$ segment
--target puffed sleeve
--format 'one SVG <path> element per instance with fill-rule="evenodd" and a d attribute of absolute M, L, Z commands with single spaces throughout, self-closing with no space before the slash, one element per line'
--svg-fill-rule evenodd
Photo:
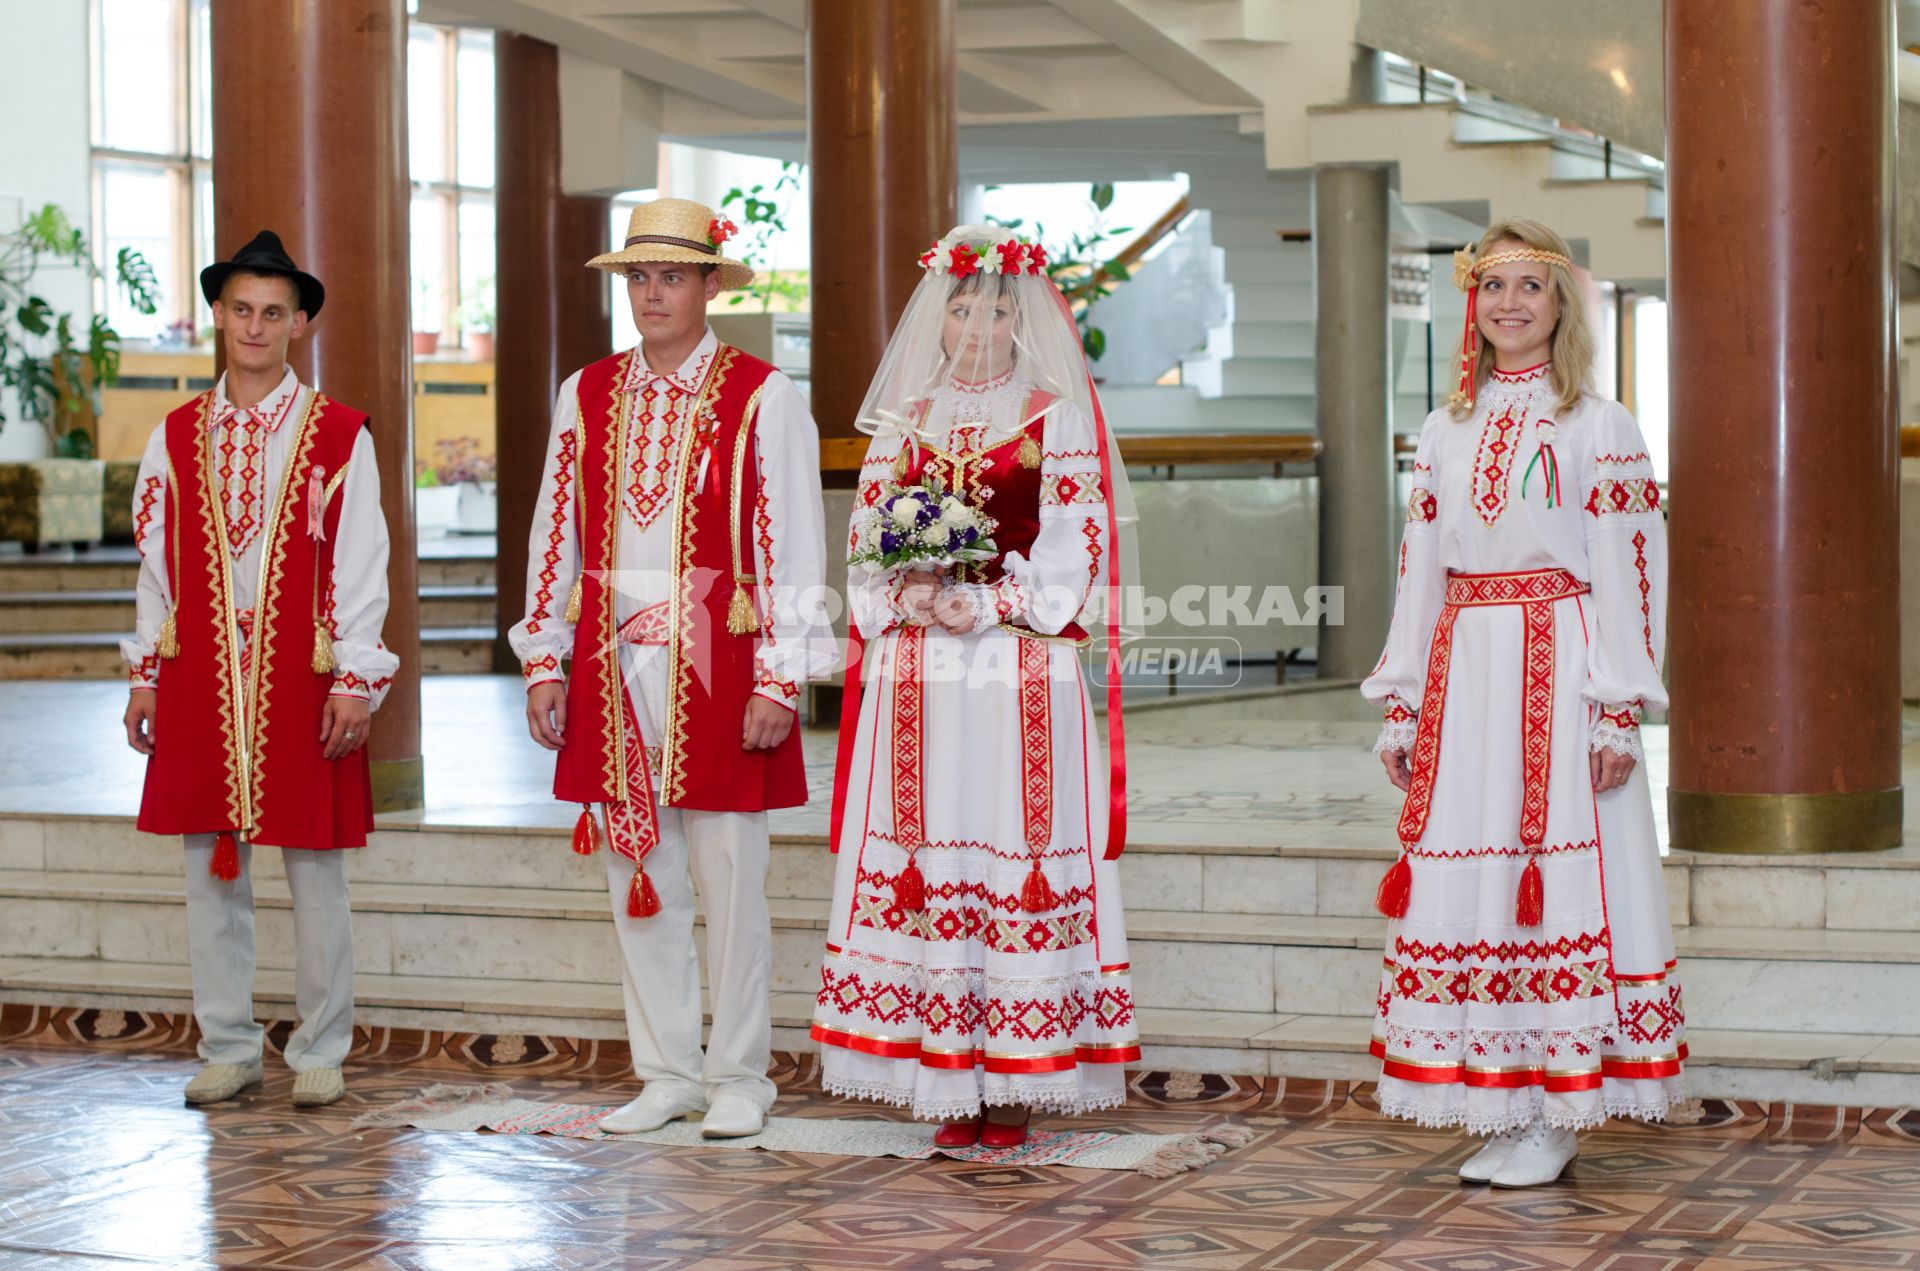
<path fill-rule="evenodd" d="M 566 618 L 567 604 L 581 573 L 576 504 L 578 424 L 578 372 L 563 382 L 555 404 L 547 452 L 529 537 L 525 608 L 526 617 L 508 631 L 509 646 L 521 663 L 526 686 L 563 679 L 562 662 L 571 652 L 575 625 Z"/>
<path fill-rule="evenodd" d="M 128 663 L 130 689 L 157 688 L 158 665 L 157 640 L 171 605 L 169 567 L 166 557 L 166 520 L 174 493 L 169 487 L 169 469 L 165 445 L 165 425 L 154 430 L 142 456 L 134 487 L 133 522 L 136 549 L 140 558 L 135 594 L 135 625 L 133 637 L 120 641 L 121 656 Z"/>
<path fill-rule="evenodd" d="M 1437 431 L 1451 420 L 1445 411 L 1435 411 L 1426 419 L 1417 446 L 1397 570 L 1395 604 L 1385 648 L 1372 674 L 1362 684 L 1361 693 L 1383 710 L 1383 727 L 1375 750 L 1412 750 L 1418 713 L 1421 708 L 1431 639 L 1445 598 L 1445 570 L 1439 554 L 1439 507 L 1436 493 Z"/>
<path fill-rule="evenodd" d="M 1633 417 L 1617 402 L 1596 403 L 1596 422 L 1581 438 L 1583 520 L 1591 575 L 1594 632 L 1588 647 L 1588 679 L 1583 693 L 1594 709 L 1591 745 L 1639 756 L 1638 719 L 1644 711 L 1665 709 L 1668 699 L 1662 679 L 1666 606 L 1666 531 L 1659 490 L 1647 446 Z"/>
<path fill-rule="evenodd" d="M 775 374 L 765 384 L 754 434 L 759 473 L 754 522 L 762 627 L 756 653 L 755 693 L 793 709 L 803 683 L 830 673 L 836 660 L 834 642 L 824 605 L 825 539 L 817 428 L 797 387 L 785 375 Z"/>
<path fill-rule="evenodd" d="M 381 503 L 379 476 L 372 434 L 364 427 L 356 438 L 342 481 L 342 500 L 332 574 L 328 582 L 326 612 L 337 665 L 331 694 L 365 698 L 376 711 L 390 688 L 399 665 L 398 656 L 384 646 L 381 637 L 389 600 L 387 581 L 389 540 Z"/>

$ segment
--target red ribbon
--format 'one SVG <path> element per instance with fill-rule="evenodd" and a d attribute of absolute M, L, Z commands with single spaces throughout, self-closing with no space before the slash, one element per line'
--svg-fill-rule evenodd
<path fill-rule="evenodd" d="M 862 663 L 864 643 L 854 615 L 850 612 L 848 616 L 848 654 L 843 689 L 833 791 L 830 812 L 830 854 L 837 854 L 840 848 L 841 832 L 850 770 L 852 765 L 861 696 Z"/>
<path fill-rule="evenodd" d="M 1474 404 L 1477 354 L 1477 283 L 1467 293 L 1462 346 L 1462 366 L 1458 391 L 1463 394 L 1469 408 Z"/>

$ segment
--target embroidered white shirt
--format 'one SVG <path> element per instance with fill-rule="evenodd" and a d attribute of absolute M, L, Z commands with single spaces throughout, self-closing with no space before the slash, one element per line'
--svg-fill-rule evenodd
<path fill-rule="evenodd" d="M 230 568 L 236 627 L 244 641 L 251 628 L 268 523 L 300 422 L 314 395 L 288 367 L 278 386 L 251 407 L 236 406 L 227 397 L 225 376 L 216 384 L 207 422 L 216 476 L 222 485 L 233 555 Z M 342 504 L 334 550 L 334 569 L 325 605 L 337 662 L 333 694 L 366 698 L 376 710 L 390 688 L 400 660 L 379 639 L 388 604 L 387 573 L 389 542 L 380 506 L 379 477 L 371 434 L 364 429 L 355 440 L 340 493 Z M 136 589 L 135 635 L 120 643 L 134 689 L 157 687 L 157 635 L 173 603 L 165 545 L 167 459 L 164 424 L 152 432 L 135 483 L 134 529 L 141 562 Z"/>

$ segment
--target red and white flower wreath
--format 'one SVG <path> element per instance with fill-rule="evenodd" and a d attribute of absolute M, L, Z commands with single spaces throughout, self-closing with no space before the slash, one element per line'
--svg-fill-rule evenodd
<path fill-rule="evenodd" d="M 957 232 L 935 242 L 919 258 L 919 266 L 931 273 L 962 278 L 977 273 L 996 275 L 1045 274 L 1047 255 L 1042 244 L 1027 242 L 1003 231 L 983 236 L 979 231 L 980 227 L 964 227 L 965 233 Z M 984 252 L 975 242 L 986 236 Z"/>

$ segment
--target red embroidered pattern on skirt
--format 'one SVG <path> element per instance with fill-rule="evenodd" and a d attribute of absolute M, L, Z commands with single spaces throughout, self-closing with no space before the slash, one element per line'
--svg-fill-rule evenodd
<path fill-rule="evenodd" d="M 1046 953 L 1066 950 L 1093 942 L 1094 924 L 1092 912 L 1082 911 L 1035 919 L 1001 917 L 987 910 L 963 906 L 955 909 L 909 911 L 901 908 L 891 897 L 862 894 L 855 898 L 853 925 L 869 929 L 911 935 L 928 942 L 980 941 L 989 951 L 1005 954 Z"/>
<path fill-rule="evenodd" d="M 1543 856 L 1597 850 L 1598 844 L 1593 841 L 1575 842 L 1554 845 L 1544 844 L 1538 847 L 1486 846 L 1470 849 L 1446 850 L 1433 850 L 1419 847 L 1409 848 L 1407 853 L 1409 857 L 1421 859 L 1448 860 L 1483 858 L 1525 858 L 1529 856 Z"/>
<path fill-rule="evenodd" d="M 1523 784 L 1519 832 L 1521 845 L 1535 849 L 1544 842 L 1547 819 L 1548 786 L 1550 773 L 1555 649 L 1553 603 L 1535 602 L 1524 605 L 1526 632 L 1523 660 L 1522 739 Z"/>
<path fill-rule="evenodd" d="M 1423 837 L 1430 812 L 1435 787 L 1453 632 L 1460 608 L 1450 604 L 1443 606 L 1437 621 L 1430 649 L 1422 711 L 1410 760 L 1411 781 L 1397 829 L 1401 844 L 1411 847 Z"/>
<path fill-rule="evenodd" d="M 1598 951 L 1610 948 L 1610 932 L 1604 930 L 1567 937 L 1490 942 L 1486 940 L 1448 944 L 1427 942 L 1396 935 L 1393 950 L 1395 961 L 1402 958 L 1422 962 L 1467 962 L 1472 961 L 1533 962 L 1592 955 Z"/>
<path fill-rule="evenodd" d="M 1019 680 L 1019 706 L 1022 735 L 1021 752 L 1025 839 L 1030 850 L 1045 850 L 1051 838 L 1053 781 L 1051 710 L 1050 712 L 1049 649 L 1044 641 L 1023 639 L 1020 643 Z"/>
<path fill-rule="evenodd" d="M 1659 995 L 1621 1001 L 1617 1016 L 1622 1037 L 1626 1043 L 1638 1045 L 1655 1045 L 1672 1040 L 1685 1025 L 1680 986 L 1675 983 L 1655 992 Z"/>
<path fill-rule="evenodd" d="M 897 662 L 893 679 L 892 745 L 894 834 L 897 843 L 910 851 L 920 845 L 925 838 L 923 796 L 923 695 L 922 674 L 924 627 L 910 626 L 901 630 L 896 641 Z"/>
<path fill-rule="evenodd" d="M 1135 1007 L 1129 990 L 1119 985 L 1099 988 L 1091 997 L 1076 987 L 1057 995 L 985 999 L 973 992 L 916 991 L 883 976 L 838 971 L 830 961 L 823 964 L 816 1004 L 841 1016 L 892 1026 L 919 1024 L 927 1034 L 970 1037 L 984 1032 L 989 1038 L 1007 1037 L 1030 1042 L 1071 1043 L 1082 1025 L 1091 1020 L 1104 1030 L 1125 1026 L 1134 1019 Z"/>
<path fill-rule="evenodd" d="M 950 910 L 954 901 L 964 900 L 986 908 L 1016 915 L 1024 912 L 1019 888 L 1004 894 L 991 891 L 985 883 L 954 880 L 947 880 L 937 883 L 928 881 L 924 887 L 927 910 L 941 909 L 935 902 L 945 902 Z M 880 894 L 875 897 L 884 903 L 889 900 L 895 876 L 884 871 L 856 868 L 856 886 L 870 887 Z M 1092 903 L 1095 894 L 1092 886 L 1074 886 L 1055 890 L 1063 907 Z M 966 905 L 961 922 L 984 924 L 985 915 Z M 931 850 L 934 845 L 926 843 L 921 850 Z M 1077 856 L 1082 853 L 1077 851 L 1069 854 Z"/>
<path fill-rule="evenodd" d="M 1477 512 L 1486 525 L 1491 526 L 1496 523 L 1507 505 L 1509 477 L 1515 453 L 1515 445 L 1527 419 L 1525 404 L 1508 403 L 1497 415 L 1490 413 L 1481 433 L 1474 477 L 1474 499 Z"/>
<path fill-rule="evenodd" d="M 1613 984 L 1609 961 L 1604 960 L 1531 968 L 1508 965 L 1472 965 L 1456 970 L 1391 963 L 1393 995 L 1406 1000 L 1428 1004 L 1460 1006 L 1468 1002 L 1491 1005 L 1540 1004 L 1581 1000 L 1613 994 Z"/>

